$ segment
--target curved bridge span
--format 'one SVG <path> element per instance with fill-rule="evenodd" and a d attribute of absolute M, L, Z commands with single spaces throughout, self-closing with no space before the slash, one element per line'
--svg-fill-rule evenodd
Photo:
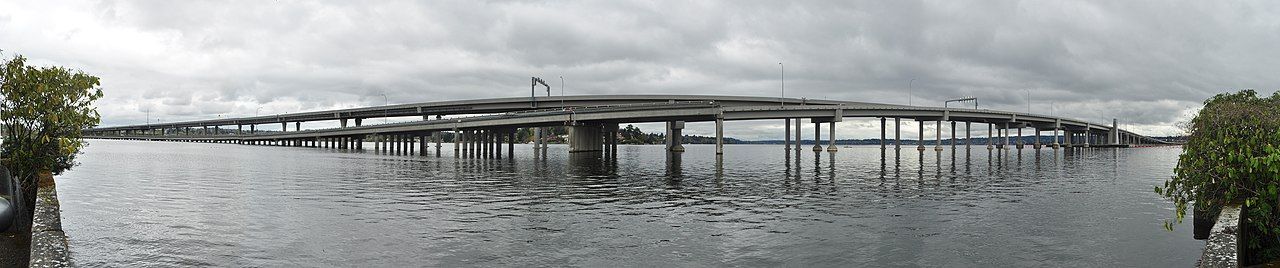
<path fill-rule="evenodd" d="M 361 149 L 364 140 L 375 136 L 375 150 L 411 151 L 417 146 L 422 154 L 428 154 L 428 143 L 435 141 L 437 152 L 446 139 L 453 143 L 455 152 L 476 155 L 501 155 L 500 144 L 520 143 L 514 135 L 518 129 L 527 128 L 535 131 L 535 148 L 546 148 L 541 128 L 549 126 L 569 126 L 571 152 L 607 151 L 615 147 L 619 123 L 667 122 L 668 149 L 682 152 L 680 133 L 685 122 L 716 122 L 717 141 L 722 140 L 724 121 L 784 119 L 787 127 L 787 147 L 791 148 L 791 127 L 794 120 L 796 141 L 802 140 L 799 130 L 802 119 L 807 119 L 817 127 L 813 140 L 821 141 L 821 124 L 829 125 L 828 150 L 835 152 L 835 126 L 845 118 L 877 118 L 881 120 L 881 146 L 901 146 L 900 120 L 919 121 L 918 149 L 925 149 L 924 124 L 938 124 L 934 138 L 935 150 L 942 150 L 944 123 L 951 123 L 950 146 L 957 146 L 956 123 L 965 123 L 964 146 L 970 146 L 970 127 L 974 124 L 987 125 L 988 148 L 1023 147 L 1025 139 L 1021 132 L 1025 129 L 1034 133 L 1033 148 L 1041 148 L 1042 133 L 1048 131 L 1052 141 L 1043 145 L 1051 147 L 1126 146 L 1141 144 L 1161 144 L 1165 142 L 1117 128 L 1115 121 L 1108 125 L 1054 116 L 982 109 L 928 107 L 813 99 L 696 95 L 587 95 L 555 97 L 483 99 L 416 103 L 262 116 L 94 128 L 86 130 L 88 138 L 184 141 Z M 421 121 L 380 124 L 363 124 L 368 118 L 421 116 Z M 336 121 L 340 127 L 302 130 L 301 122 Z M 281 131 L 257 131 L 256 125 L 281 124 Z M 886 121 L 894 121 L 893 142 L 888 142 Z M 717 153 L 721 153 L 722 142 L 717 142 Z M 1017 131 L 1014 142 L 1009 136 Z M 822 150 L 815 143 L 814 150 Z"/>

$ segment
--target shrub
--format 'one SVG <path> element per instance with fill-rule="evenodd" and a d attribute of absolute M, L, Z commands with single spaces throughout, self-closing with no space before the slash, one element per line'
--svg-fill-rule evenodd
<path fill-rule="evenodd" d="M 1176 204 L 1176 223 L 1182 222 L 1189 204 L 1193 204 L 1197 210 L 1215 211 L 1226 205 L 1243 205 L 1245 241 L 1244 263 L 1260 263 L 1280 257 L 1280 244 L 1276 239 L 1280 232 L 1280 168 L 1280 92 L 1267 98 L 1259 98 L 1252 89 L 1234 93 L 1219 94 L 1205 101 L 1205 106 L 1188 124 L 1190 135 L 1179 158 L 1174 176 L 1154 190 Z M 1171 231 L 1174 223 L 1166 221 L 1164 226 Z"/>

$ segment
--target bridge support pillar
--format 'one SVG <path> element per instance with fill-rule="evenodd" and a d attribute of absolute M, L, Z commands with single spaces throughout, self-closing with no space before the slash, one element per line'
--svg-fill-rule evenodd
<path fill-rule="evenodd" d="M 951 132 L 950 143 L 951 149 L 954 151 L 957 145 L 956 132 L 956 126 L 957 126 L 955 121 L 950 121 L 951 125 L 950 132 Z"/>
<path fill-rule="evenodd" d="M 453 144 L 454 157 L 456 158 L 460 157 L 461 148 L 461 144 L 460 140 L 461 136 L 459 132 L 456 128 L 451 131 Z"/>
<path fill-rule="evenodd" d="M 301 122 L 295 122 L 295 131 L 301 131 Z"/>
<path fill-rule="evenodd" d="M 821 141 L 821 123 L 814 122 L 815 135 L 814 136 L 814 146 L 812 147 L 814 152 L 818 152 L 822 151 Z"/>
<path fill-rule="evenodd" d="M 999 148 L 1004 149 L 1010 149 L 1009 124 L 1010 123 L 1006 122 L 1003 129 L 1001 129 L 1001 135 L 1003 139 L 1003 143 L 1001 144 Z"/>
<path fill-rule="evenodd" d="M 514 146 L 517 141 L 516 136 L 517 130 L 515 129 L 511 129 L 507 134 L 508 138 L 508 142 L 507 146 L 508 154 L 513 160 L 514 158 Z"/>
<path fill-rule="evenodd" d="M 966 150 L 972 149 L 971 148 L 972 141 L 971 138 L 971 122 L 966 122 L 965 126 L 966 130 L 965 136 L 966 140 L 965 144 L 966 146 Z"/>
<path fill-rule="evenodd" d="M 668 141 L 668 151 L 673 152 L 683 152 L 686 150 L 682 144 L 682 131 L 685 125 L 685 121 L 671 121 L 667 123 L 668 127 L 668 131 L 667 135 Z"/>
<path fill-rule="evenodd" d="M 356 150 L 363 150 L 363 141 L 365 137 L 363 136 L 361 136 L 354 139 L 355 147 Z"/>
<path fill-rule="evenodd" d="M 922 152 L 925 151 L 925 142 L 923 134 L 924 134 L 924 121 L 917 120 L 918 125 L 918 129 L 917 150 Z"/>
<path fill-rule="evenodd" d="M 715 122 L 716 126 L 715 128 L 716 132 L 716 155 L 723 155 L 723 125 L 724 123 L 723 118 L 717 118 Z"/>
<path fill-rule="evenodd" d="M 588 125 L 574 126 L 569 126 L 569 153 L 592 152 L 597 152 L 601 151 L 603 146 L 602 141 L 602 125 L 596 124 L 586 124 Z"/>
<path fill-rule="evenodd" d="M 1074 133 L 1069 129 L 1064 129 L 1063 132 L 1065 144 L 1065 147 L 1070 148 L 1073 146 Z"/>
<path fill-rule="evenodd" d="M 428 140 L 428 136 L 424 135 L 417 135 L 417 140 L 419 140 L 420 144 L 417 144 L 417 154 L 421 155 L 422 156 L 427 156 L 431 154 L 426 149 L 426 147 L 430 147 L 431 145 L 431 140 Z"/>
<path fill-rule="evenodd" d="M 836 145 L 837 138 L 836 135 L 836 122 L 829 122 L 829 144 L 826 151 L 834 153 L 840 151 Z M 836 120 L 840 120 L 838 116 Z"/>
<path fill-rule="evenodd" d="M 784 142 L 784 151 L 789 151 L 791 148 L 791 120 L 792 119 L 789 118 L 785 119 L 784 127 L 785 129 Z"/>
<path fill-rule="evenodd" d="M 895 121 L 895 140 L 894 144 L 895 146 L 895 150 L 900 150 L 901 141 L 900 137 L 901 133 L 901 127 L 900 118 L 895 118 L 894 123 Z"/>
<path fill-rule="evenodd" d="M 798 156 L 800 151 L 802 150 L 802 123 L 801 118 L 795 118 L 795 145 L 794 149 Z"/>
<path fill-rule="evenodd" d="M 886 141 L 885 143 L 886 135 L 886 118 L 882 117 L 880 119 L 881 132 L 880 141 L 880 147 L 882 150 L 886 149 Z"/>
<path fill-rule="evenodd" d="M 362 118 L 354 118 L 354 124 L 357 128 L 358 127 L 362 125 Z"/>
<path fill-rule="evenodd" d="M 251 134 L 256 133 L 256 125 L 251 124 L 250 126 L 249 124 L 250 130 L 250 132 Z"/>
<path fill-rule="evenodd" d="M 1088 148 L 1090 147 L 1090 129 L 1086 128 L 1086 129 L 1082 135 L 1083 139 L 1083 147 Z"/>
<path fill-rule="evenodd" d="M 401 136 L 404 137 L 406 150 L 404 151 L 408 152 L 404 155 L 414 155 L 415 153 L 415 143 L 414 136 L 407 134 Z"/>
<path fill-rule="evenodd" d="M 1017 129 L 1016 146 L 1016 148 L 1020 150 L 1024 148 L 1025 146 L 1025 142 L 1023 138 L 1022 128 L 1021 127 Z"/>
<path fill-rule="evenodd" d="M 1041 138 L 1040 133 L 1041 131 L 1037 128 L 1033 127 L 1034 135 L 1034 142 L 1033 149 L 1037 150 L 1041 149 Z"/>
<path fill-rule="evenodd" d="M 943 150 L 942 146 L 941 145 L 941 136 L 942 138 L 941 131 L 942 126 L 941 120 L 936 120 L 935 125 L 936 129 L 935 130 L 935 146 L 934 150 L 939 152 Z"/>
<path fill-rule="evenodd" d="M 996 138 L 994 134 L 993 128 L 994 124 L 988 123 L 987 144 L 987 149 L 992 151 L 993 147 L 993 142 Z"/>

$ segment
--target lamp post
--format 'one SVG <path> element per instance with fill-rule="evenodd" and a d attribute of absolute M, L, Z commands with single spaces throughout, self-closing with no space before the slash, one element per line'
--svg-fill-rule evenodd
<path fill-rule="evenodd" d="M 909 107 L 910 106 L 912 105 L 913 83 L 916 79 L 915 78 L 911 78 L 909 82 L 908 102 Z"/>
<path fill-rule="evenodd" d="M 780 104 L 781 106 L 785 106 L 785 65 L 781 62 L 779 62 L 780 67 L 781 83 L 781 93 Z"/>
<path fill-rule="evenodd" d="M 384 97 L 384 105 L 383 109 L 384 113 L 384 124 L 387 124 L 387 119 L 388 115 L 387 112 L 389 104 L 389 99 L 385 93 L 380 93 L 380 95 Z"/>
<path fill-rule="evenodd" d="M 1031 94 L 1028 88 L 1023 90 L 1026 91 L 1027 95 L 1027 108 L 1028 106 L 1027 113 L 1030 114 L 1031 112 Z"/>

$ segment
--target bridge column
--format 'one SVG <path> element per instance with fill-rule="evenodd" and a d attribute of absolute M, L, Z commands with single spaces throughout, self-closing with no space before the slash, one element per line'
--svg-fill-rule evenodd
<path fill-rule="evenodd" d="M 356 127 L 358 127 L 362 125 L 362 118 L 354 118 L 354 123 Z"/>
<path fill-rule="evenodd" d="M 1025 142 L 1023 138 L 1022 131 L 1023 128 L 1020 126 L 1021 127 L 1017 129 L 1016 148 L 1020 150 L 1024 148 L 1025 144 Z"/>
<path fill-rule="evenodd" d="M 256 134 L 256 125 L 252 124 L 249 125 L 250 129 L 250 133 L 252 134 Z"/>
<path fill-rule="evenodd" d="M 883 117 L 880 118 L 881 127 L 880 146 L 882 150 L 886 148 L 886 141 L 885 143 L 886 135 L 886 119 Z"/>
<path fill-rule="evenodd" d="M 406 134 L 402 136 L 405 138 L 406 152 L 408 153 L 405 155 L 410 155 L 410 156 L 415 154 L 415 140 L 413 135 L 411 134 Z"/>
<path fill-rule="evenodd" d="M 917 150 L 923 152 L 925 149 L 925 142 L 923 134 L 924 134 L 924 121 L 916 120 L 918 123 L 918 137 L 917 144 L 918 142 Z"/>
<path fill-rule="evenodd" d="M 1033 131 L 1035 132 L 1034 137 L 1034 142 L 1033 149 L 1039 150 L 1041 147 L 1041 138 L 1040 133 L 1041 131 L 1037 128 L 1033 126 Z"/>
<path fill-rule="evenodd" d="M 716 124 L 716 155 L 723 155 L 723 122 L 724 124 L 723 118 L 717 118 L 715 122 Z"/>
<path fill-rule="evenodd" d="M 1000 148 L 1005 149 L 1010 149 L 1010 145 L 1011 145 L 1010 141 L 1009 132 L 1009 124 L 1010 123 L 1006 122 L 1004 123 L 1004 127 L 1005 128 L 1001 129 L 1001 134 L 1003 139 L 1003 143 L 1001 144 Z"/>
<path fill-rule="evenodd" d="M 997 138 L 992 134 L 994 133 L 993 128 L 994 124 L 990 123 L 988 123 L 988 127 L 987 144 L 987 149 L 989 150 L 993 149 L 993 141 Z"/>
<path fill-rule="evenodd" d="M 363 141 L 365 137 L 366 136 L 362 135 L 354 139 L 355 145 L 355 149 L 358 150 L 363 150 Z"/>
<path fill-rule="evenodd" d="M 1090 147 L 1090 127 L 1086 127 L 1082 137 L 1083 137 L 1083 146 L 1086 148 Z"/>
<path fill-rule="evenodd" d="M 418 149 L 419 153 L 417 153 L 421 156 L 428 156 L 429 154 L 428 149 L 430 143 L 426 135 L 421 134 L 417 134 L 417 139 L 419 140 Z"/>
<path fill-rule="evenodd" d="M 819 152 L 822 151 L 821 140 L 821 132 L 820 127 L 821 129 L 821 123 L 814 122 L 815 133 L 814 138 L 814 145 L 812 150 L 815 152 Z M 813 121 L 812 118 L 811 121 Z"/>
<path fill-rule="evenodd" d="M 347 126 L 347 122 L 348 122 L 346 118 L 342 118 L 341 120 L 340 118 L 340 127 L 342 128 L 346 128 Z"/>
<path fill-rule="evenodd" d="M 900 137 L 901 133 L 901 129 L 900 118 L 895 118 L 895 140 L 894 144 L 895 146 L 895 150 L 900 150 L 901 141 Z"/>
<path fill-rule="evenodd" d="M 836 134 L 836 123 L 837 122 L 833 121 L 829 123 L 829 144 L 827 148 L 827 152 L 836 152 L 839 150 L 836 144 L 837 139 Z M 838 116 L 836 120 L 838 120 Z"/>
<path fill-rule="evenodd" d="M 785 120 L 784 126 L 785 130 L 784 141 L 784 151 L 789 151 L 791 148 L 791 120 L 792 119 L 788 118 L 783 120 Z"/>
<path fill-rule="evenodd" d="M 459 133 L 458 129 L 454 128 L 451 133 L 452 133 L 453 149 L 455 158 L 459 158 L 460 157 L 461 147 L 461 136 Z"/>
<path fill-rule="evenodd" d="M 956 122 L 954 121 L 950 121 L 951 125 L 950 131 L 951 133 L 951 137 L 950 141 L 951 149 L 954 151 L 956 147 L 957 143 L 956 134 Z"/>
<path fill-rule="evenodd" d="M 602 126 L 597 124 L 587 124 L 583 125 L 568 126 L 569 138 L 569 153 L 592 152 L 598 152 L 602 150 L 602 134 L 601 132 Z"/>
<path fill-rule="evenodd" d="M 295 122 L 295 131 L 300 131 L 302 130 L 300 124 L 301 124 L 300 120 L 299 122 Z"/>
<path fill-rule="evenodd" d="M 1067 148 L 1073 147 L 1074 133 L 1069 129 L 1064 129 L 1063 132 L 1065 143 L 1065 147 L 1069 147 Z"/>
<path fill-rule="evenodd" d="M 672 152 L 683 152 L 686 150 L 682 144 L 682 131 L 685 126 L 685 121 L 668 121 L 668 129 L 669 131 L 667 135 L 668 139 L 669 139 L 668 150 Z"/>
<path fill-rule="evenodd" d="M 508 140 L 509 141 L 507 145 L 508 155 L 513 159 L 515 158 L 514 151 L 514 146 L 517 141 L 516 136 L 517 132 L 518 131 L 514 128 L 507 132 Z"/>
<path fill-rule="evenodd" d="M 609 127 L 609 135 L 608 137 L 610 149 L 610 153 L 617 154 L 618 138 L 620 130 L 618 123 L 612 123 L 608 125 Z"/>
<path fill-rule="evenodd" d="M 965 135 L 966 140 L 965 144 L 966 146 L 966 150 L 972 149 L 971 148 L 972 141 L 971 138 L 971 122 L 966 122 L 965 126 L 966 130 Z"/>
<path fill-rule="evenodd" d="M 502 149 L 503 141 L 506 135 L 503 133 L 506 131 L 495 131 L 494 134 L 495 143 L 494 144 L 494 154 L 496 159 L 502 159 Z"/>
<path fill-rule="evenodd" d="M 941 145 L 941 129 L 943 125 L 941 124 L 941 120 L 936 120 L 935 127 L 936 125 L 935 134 L 935 151 L 942 151 L 943 149 Z"/>
<path fill-rule="evenodd" d="M 801 118 L 795 118 L 795 146 L 794 148 L 798 155 L 802 148 L 802 133 L 801 128 L 802 130 L 802 125 Z"/>

